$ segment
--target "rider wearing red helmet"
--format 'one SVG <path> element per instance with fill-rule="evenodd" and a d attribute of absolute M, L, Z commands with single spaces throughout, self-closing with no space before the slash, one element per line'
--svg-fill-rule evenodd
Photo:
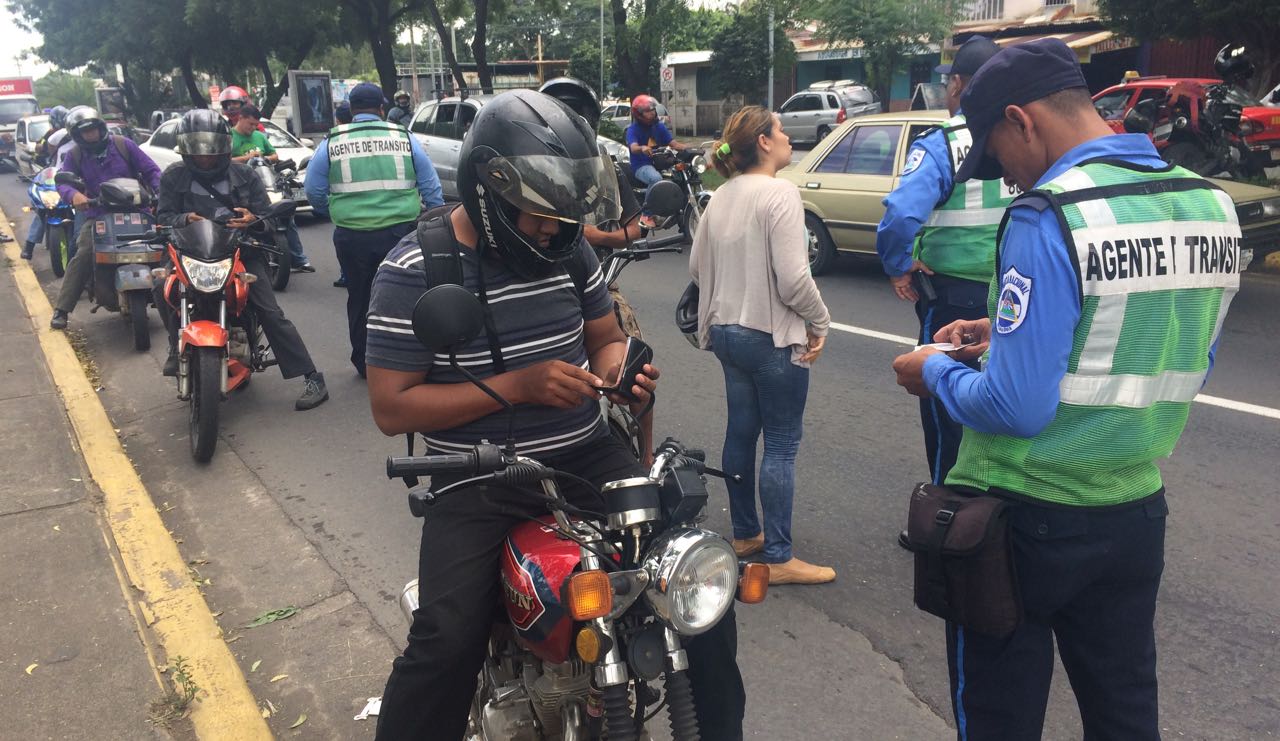
<path fill-rule="evenodd" d="M 229 125 L 234 127 L 239 117 L 240 108 L 244 105 L 251 103 L 251 99 L 248 93 L 242 88 L 233 85 L 221 90 L 217 101 L 220 105 L 223 114 Z"/>
<path fill-rule="evenodd" d="M 658 120 L 657 101 L 647 94 L 639 94 L 632 99 L 631 108 L 632 122 L 626 130 L 626 142 L 630 151 L 630 164 L 634 177 L 646 186 L 651 187 L 663 179 L 661 174 L 653 165 L 651 156 L 655 148 L 666 146 L 676 150 L 684 149 L 685 145 L 675 140 L 670 131 Z M 644 222 L 652 222 L 646 213 Z"/>

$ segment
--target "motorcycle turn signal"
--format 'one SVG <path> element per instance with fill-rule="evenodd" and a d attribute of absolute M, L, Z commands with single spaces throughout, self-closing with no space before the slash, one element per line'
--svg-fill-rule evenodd
<path fill-rule="evenodd" d="M 745 604 L 756 604 L 764 601 L 768 591 L 770 571 L 767 564 L 754 562 L 743 564 L 739 580 L 736 598 Z"/>
<path fill-rule="evenodd" d="M 599 569 L 579 572 L 572 575 L 566 585 L 566 602 L 569 614 L 576 621 L 587 621 L 609 615 L 612 609 L 613 597 L 612 584 L 607 573 Z"/>

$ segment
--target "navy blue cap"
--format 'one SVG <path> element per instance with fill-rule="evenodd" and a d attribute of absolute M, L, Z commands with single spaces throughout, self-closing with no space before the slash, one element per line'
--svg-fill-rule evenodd
<path fill-rule="evenodd" d="M 957 49 L 951 64 L 938 65 L 934 71 L 939 74 L 972 76 L 986 62 L 1000 51 L 1000 47 L 988 38 L 981 36 L 973 36 L 967 40 Z"/>
<path fill-rule="evenodd" d="M 350 107 L 354 110 L 368 110 L 382 108 L 386 102 L 382 90 L 378 85 L 367 82 L 362 82 L 353 87 L 350 91 L 348 97 Z"/>
<path fill-rule="evenodd" d="M 1080 65 L 1074 52 L 1061 39 L 1049 38 L 1029 42 L 1003 49 L 982 66 L 968 82 L 961 97 L 961 105 L 974 143 L 956 175 L 957 182 L 972 179 L 991 180 L 1000 178 L 1003 172 L 999 162 L 985 154 L 987 140 L 992 130 L 1003 118 L 1007 105 L 1023 106 L 1063 90 L 1087 87 Z"/>

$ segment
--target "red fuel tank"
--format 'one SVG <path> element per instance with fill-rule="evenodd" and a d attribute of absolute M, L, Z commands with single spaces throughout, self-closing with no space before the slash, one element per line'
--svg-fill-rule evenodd
<path fill-rule="evenodd" d="M 552 526 L 553 520 L 549 515 L 537 523 L 525 522 L 513 529 L 505 541 L 500 568 L 504 602 L 510 620 L 515 629 L 518 642 L 544 661 L 562 663 L 570 658 L 572 621 L 561 603 L 561 588 L 580 563 L 579 544 L 556 535 Z"/>

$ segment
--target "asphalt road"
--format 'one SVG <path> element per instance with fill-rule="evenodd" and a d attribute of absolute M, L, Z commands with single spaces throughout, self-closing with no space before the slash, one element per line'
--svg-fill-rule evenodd
<path fill-rule="evenodd" d="M 1252 739 L 1280 737 L 1280 594 L 1273 575 L 1280 573 L 1280 502 L 1275 495 L 1280 444 L 1280 346 L 1272 329 L 1280 304 L 1280 279 L 1248 274 L 1227 320 L 1216 367 L 1205 394 L 1262 407 L 1261 413 L 1198 402 L 1178 450 L 1163 467 L 1171 504 L 1165 577 L 1157 620 L 1163 724 L 1167 738 Z M 804 440 L 801 448 L 794 525 L 797 556 L 836 567 L 839 581 L 829 586 L 779 588 L 769 594 L 772 610 L 824 618 L 811 632 L 773 636 L 743 636 L 773 651 L 779 665 L 802 649 L 815 676 L 832 678 L 814 689 L 811 706 L 795 708 L 794 738 L 868 738 L 842 722 L 859 698 L 842 697 L 842 668 L 822 665 L 839 651 L 823 643 L 867 639 L 886 661 L 900 663 L 908 688 L 941 716 L 950 717 L 941 624 L 911 605 L 911 560 L 892 542 L 904 521 L 909 488 L 927 475 L 915 400 L 895 386 L 889 364 L 904 346 L 888 340 L 837 330 L 813 372 Z M 382 479 L 384 456 L 403 452 L 403 440 L 383 437 L 371 422 L 364 385 L 347 362 L 343 291 L 329 286 L 337 272 L 327 222 L 307 222 L 300 232 L 318 274 L 296 274 L 281 301 L 328 380 L 332 401 L 309 413 L 291 411 L 302 384 L 265 373 L 225 405 L 218 456 L 238 456 L 333 567 L 343 576 L 390 636 L 403 636 L 405 626 L 394 601 L 400 585 L 415 573 L 419 523 L 406 510 L 402 484 Z M 717 459 L 723 434 L 723 378 L 713 356 L 692 349 L 673 327 L 670 314 L 687 278 L 686 258 L 669 254 L 628 268 L 622 282 L 664 372 L 656 414 L 660 432 L 706 448 Z M 917 332 L 912 309 L 894 299 L 875 262 L 846 256 L 818 283 L 837 323 L 909 338 Z M 153 316 L 153 356 L 146 363 L 132 352 L 125 323 L 104 311 L 91 316 L 83 302 L 71 322 L 87 332 L 99 365 L 155 374 L 153 384 L 133 384 L 135 399 L 117 402 L 142 411 L 173 402 L 171 383 L 159 376 L 163 331 Z M 1057 671 L 1045 738 L 1080 738 L 1074 703 L 1061 670 Z M 755 690 L 751 714 L 778 715 L 769 694 L 806 681 L 804 677 L 751 666 Z M 0 178 L 0 205 L 25 234 L 24 192 L 11 175 Z M 727 531 L 724 490 L 715 488 L 711 525 Z M 51 283 L 47 256 L 36 253 L 40 278 Z M 186 435 L 179 416 L 168 415 L 174 436 Z M 185 454 L 137 451 L 134 456 Z"/>

